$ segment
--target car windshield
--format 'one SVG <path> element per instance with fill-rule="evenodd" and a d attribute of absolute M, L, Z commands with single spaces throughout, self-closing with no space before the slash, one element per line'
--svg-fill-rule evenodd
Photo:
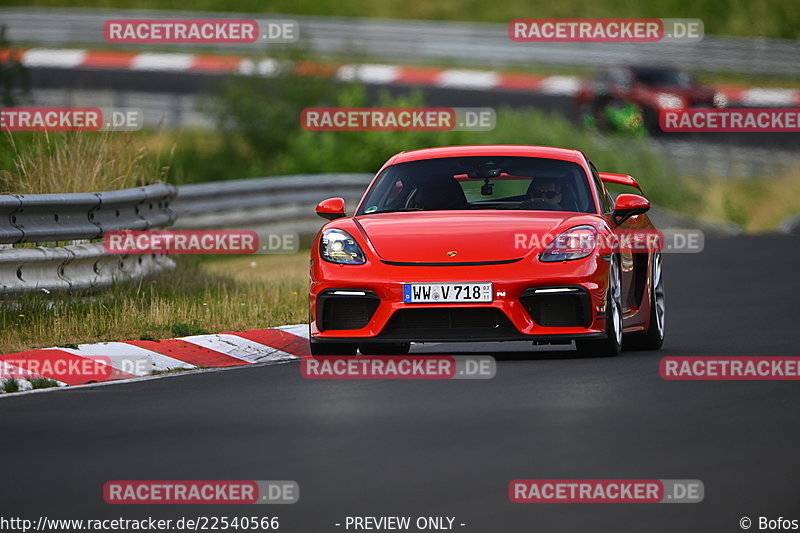
<path fill-rule="evenodd" d="M 582 167 L 576 163 L 549 158 L 472 156 L 430 159 L 396 164 L 384 169 L 367 194 L 357 215 L 367 215 L 377 213 L 411 211 L 470 210 L 479 209 L 565 211 L 589 213 L 596 212 L 586 175 Z"/>
<path fill-rule="evenodd" d="M 692 80 L 686 73 L 672 69 L 664 69 L 642 68 L 634 70 L 637 80 L 645 85 L 657 87 L 678 87 L 689 88 L 692 84 Z"/>

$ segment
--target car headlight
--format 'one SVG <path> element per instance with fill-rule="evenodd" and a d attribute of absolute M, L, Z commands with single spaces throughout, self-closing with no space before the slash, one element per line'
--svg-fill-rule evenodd
<path fill-rule="evenodd" d="M 718 92 L 714 94 L 713 103 L 714 107 L 719 108 L 725 108 L 729 104 L 727 96 L 724 93 Z"/>
<path fill-rule="evenodd" d="M 539 259 L 544 262 L 553 262 L 574 260 L 584 258 L 592 254 L 598 244 L 597 233 L 594 227 L 587 225 L 572 227 L 558 235 L 545 249 L 540 255 Z"/>
<path fill-rule="evenodd" d="M 351 235 L 343 230 L 335 229 L 327 229 L 323 233 L 320 243 L 320 254 L 323 259 L 333 263 L 354 265 L 363 264 L 366 262 L 365 256 L 359 245 Z"/>
<path fill-rule="evenodd" d="M 660 109 L 675 109 L 684 107 L 684 103 L 682 98 L 672 94 L 666 93 L 659 93 L 656 98 L 656 103 Z"/>

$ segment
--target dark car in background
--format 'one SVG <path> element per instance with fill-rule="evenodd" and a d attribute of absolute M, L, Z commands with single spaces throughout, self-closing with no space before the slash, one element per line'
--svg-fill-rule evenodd
<path fill-rule="evenodd" d="M 582 84 L 576 96 L 576 102 L 585 125 L 605 131 L 612 130 L 639 132 L 648 131 L 652 133 L 658 132 L 658 115 L 660 110 L 696 107 L 725 107 L 727 102 L 724 96 L 711 87 L 701 84 L 689 74 L 679 69 L 668 67 L 640 66 L 609 67 L 598 72 Z"/>

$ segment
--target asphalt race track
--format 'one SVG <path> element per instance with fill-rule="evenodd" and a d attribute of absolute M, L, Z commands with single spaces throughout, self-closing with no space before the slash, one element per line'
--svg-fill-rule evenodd
<path fill-rule="evenodd" d="M 312 381 L 301 378 L 298 363 L 187 375 L 149 381 L 5 398 L 0 403 L 3 424 L 1 501 L 6 516 L 69 518 L 278 515 L 284 532 L 336 532 L 346 515 L 456 516 L 456 530 L 468 532 L 736 532 L 741 517 L 800 518 L 800 428 L 797 424 L 800 386 L 798 382 L 666 382 L 658 377 L 658 361 L 664 355 L 799 355 L 798 309 L 800 248 L 796 237 L 708 239 L 703 254 L 665 256 L 668 338 L 661 352 L 627 352 L 615 359 L 575 359 L 568 353 L 546 353 L 527 358 L 503 356 L 493 381 Z M 244 479 L 297 480 L 301 501 L 291 506 L 113 506 L 102 503 L 102 483 L 115 479 Z M 517 478 L 621 478 L 702 479 L 706 498 L 700 504 L 510 504 L 507 495 L 508 482 Z M 452 345 L 426 348 L 453 354 Z"/>

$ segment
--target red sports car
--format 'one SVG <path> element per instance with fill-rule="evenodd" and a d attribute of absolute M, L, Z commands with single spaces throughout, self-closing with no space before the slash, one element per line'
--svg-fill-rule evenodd
<path fill-rule="evenodd" d="M 666 109 L 699 107 L 720 108 L 727 106 L 727 100 L 723 93 L 718 92 L 712 87 L 700 84 L 697 80 L 687 73 L 675 68 L 647 66 L 610 67 L 600 71 L 593 78 L 582 83 L 576 97 L 576 102 L 587 125 L 594 125 L 601 129 L 611 129 L 621 126 L 612 120 L 614 110 L 621 111 L 628 108 L 635 111 L 634 116 L 622 111 L 616 121 L 628 116 L 625 120 L 641 123 L 652 133 L 661 133 L 658 123 L 659 112 Z"/>
<path fill-rule="evenodd" d="M 614 200 L 604 184 L 613 183 L 642 190 L 631 176 L 598 172 L 586 155 L 577 150 L 530 146 L 457 146 L 404 152 L 393 156 L 377 173 L 351 218 L 345 215 L 344 199 L 332 198 L 319 203 L 316 213 L 329 220 L 315 239 L 311 254 L 310 319 L 311 350 L 313 355 L 406 354 L 412 342 L 533 341 L 538 344 L 575 342 L 581 353 L 616 356 L 624 343 L 643 349 L 660 349 L 664 338 L 664 292 L 661 254 L 656 247 L 610 246 L 621 232 L 656 232 L 647 215 L 649 201 L 637 194 L 621 194 Z"/>

